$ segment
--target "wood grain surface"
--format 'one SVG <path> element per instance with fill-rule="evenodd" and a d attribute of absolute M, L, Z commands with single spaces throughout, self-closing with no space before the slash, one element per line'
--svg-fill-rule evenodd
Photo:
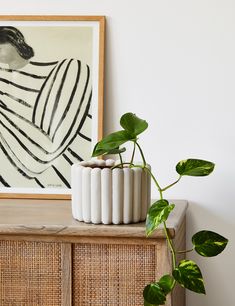
<path fill-rule="evenodd" d="M 100 224 L 98 225 L 79 222 L 73 219 L 71 211 L 71 200 L 40 200 L 18 199 L 0 199 L 0 235 L 14 235 L 18 234 L 39 235 L 69 236 L 116 237 L 123 237 L 142 238 L 146 236 L 145 231 L 145 222 L 124 225 L 106 225 Z M 173 200 L 176 206 L 169 218 L 167 223 L 172 239 L 178 230 L 187 209 L 187 202 L 183 200 Z M 165 236 L 162 227 L 149 238 L 164 238 Z"/>

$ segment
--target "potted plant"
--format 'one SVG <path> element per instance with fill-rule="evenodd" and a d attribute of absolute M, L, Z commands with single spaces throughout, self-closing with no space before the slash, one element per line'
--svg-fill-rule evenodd
<path fill-rule="evenodd" d="M 88 223 L 119 224 L 123 224 L 135 223 L 146 220 L 147 212 L 151 202 L 151 171 L 150 167 L 146 162 L 140 147 L 137 141 L 138 137 L 148 126 L 146 121 L 136 117 L 135 115 L 129 113 L 121 117 L 120 123 L 123 129 L 109 135 L 96 144 L 92 155 L 93 159 L 89 161 L 83 161 L 77 164 L 72 165 L 72 212 L 74 219 Z M 124 162 L 121 154 L 127 150 L 124 147 L 120 148 L 121 145 L 129 141 L 133 143 L 133 151 L 129 161 Z M 98 159 L 95 157 L 108 154 L 116 154 L 120 157 L 118 161 L 110 159 L 104 160 Z M 136 148 L 141 151 L 143 162 L 138 163 L 134 163 Z"/>
<path fill-rule="evenodd" d="M 120 163 L 111 166 L 111 169 L 122 169 L 126 168 L 133 169 L 140 169 L 146 173 L 151 177 L 159 193 L 159 199 L 150 206 L 147 213 L 146 226 L 146 235 L 150 236 L 162 223 L 164 228 L 165 233 L 172 259 L 172 273 L 163 276 L 158 280 L 146 286 L 143 291 L 144 301 L 144 306 L 164 305 L 166 301 L 166 297 L 174 288 L 177 283 L 182 286 L 197 293 L 205 294 L 205 290 L 203 278 L 200 269 L 194 261 L 187 259 L 177 262 L 176 257 L 177 253 L 195 251 L 200 255 L 206 257 L 216 256 L 224 250 L 228 242 L 226 238 L 216 233 L 209 230 L 200 231 L 193 235 L 192 240 L 193 247 L 189 250 L 176 250 L 172 241 L 168 233 L 166 222 L 175 205 L 164 198 L 164 191 L 172 187 L 180 181 L 183 176 L 194 176 L 196 177 L 209 175 L 214 169 L 214 163 L 199 159 L 192 158 L 180 161 L 176 166 L 176 171 L 179 176 L 177 180 L 167 186 L 162 188 L 149 166 L 147 165 L 143 151 L 138 142 L 138 136 L 147 129 L 148 125 L 146 121 L 139 118 L 134 113 L 125 113 L 120 120 L 120 124 L 123 129 L 119 131 L 110 134 L 97 143 L 93 152 L 93 157 L 101 156 L 109 154 L 119 154 Z M 123 162 L 122 153 L 126 150 L 122 146 L 128 142 L 133 142 L 133 149 L 130 160 Z M 141 165 L 134 162 L 135 150 L 138 149 L 143 161 Z"/>

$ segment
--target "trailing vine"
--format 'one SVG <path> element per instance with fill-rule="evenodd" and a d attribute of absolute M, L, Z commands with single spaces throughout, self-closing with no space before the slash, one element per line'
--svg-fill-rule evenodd
<path fill-rule="evenodd" d="M 161 187 L 156 177 L 147 165 L 143 150 L 138 142 L 138 135 L 145 131 L 148 127 L 148 123 L 144 120 L 139 118 L 134 113 L 125 113 L 120 120 L 120 124 L 123 129 L 119 131 L 110 134 L 97 143 L 93 151 L 92 157 L 110 154 L 119 154 L 120 163 L 112 168 L 121 168 L 125 167 L 136 168 L 142 168 L 150 175 L 159 193 L 159 200 L 155 201 L 149 208 L 146 218 L 146 233 L 147 237 L 151 236 L 159 227 L 162 224 L 172 258 L 172 273 L 164 275 L 158 280 L 149 284 L 143 289 L 144 305 L 151 306 L 164 305 L 166 301 L 166 297 L 174 288 L 177 283 L 182 286 L 190 290 L 202 294 L 206 293 L 202 274 L 199 267 L 194 261 L 186 259 L 177 262 L 176 255 L 195 251 L 200 255 L 206 257 L 212 257 L 221 253 L 225 248 L 228 242 L 226 238 L 214 232 L 207 230 L 203 230 L 198 232 L 192 236 L 192 248 L 188 250 L 176 250 L 167 228 L 167 220 L 175 205 L 174 203 L 170 203 L 163 196 L 164 192 L 178 183 L 183 176 L 194 176 L 196 177 L 207 176 L 213 172 L 215 165 L 209 161 L 198 159 L 188 159 L 180 161 L 176 166 L 176 171 L 179 176 L 177 180 L 170 184 L 162 188 Z M 130 162 L 123 162 L 122 153 L 126 151 L 125 147 L 119 148 L 127 142 L 133 142 L 133 150 L 131 155 Z M 142 158 L 143 164 L 141 165 L 133 163 L 136 152 L 137 147 Z"/>

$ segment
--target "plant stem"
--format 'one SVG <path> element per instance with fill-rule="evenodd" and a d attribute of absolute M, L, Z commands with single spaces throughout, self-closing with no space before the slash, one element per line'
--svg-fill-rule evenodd
<path fill-rule="evenodd" d="M 134 145 L 131 159 L 130 163 L 132 164 L 134 159 L 135 152 L 136 146 L 136 141 L 134 141 Z"/>
<path fill-rule="evenodd" d="M 135 141 L 134 143 L 134 147 L 130 163 L 123 163 L 121 156 L 121 154 L 119 153 L 121 164 L 117 165 L 114 167 L 112 169 L 121 165 L 123 167 L 124 164 L 128 164 L 129 166 L 138 168 L 142 168 L 150 174 L 150 175 L 157 187 L 160 195 L 160 199 L 163 199 L 163 191 L 164 191 L 176 184 L 181 178 L 181 175 L 178 179 L 178 180 L 162 189 L 159 184 L 157 180 L 151 171 L 146 165 L 147 165 L 146 162 L 143 152 L 139 144 Z M 169 247 L 171 251 L 172 259 L 172 266 L 174 270 L 176 267 L 176 252 L 175 250 L 166 225 L 166 222 L 163 222 L 164 226 L 164 230 L 168 244 Z M 143 166 L 138 165 L 134 165 L 133 162 L 135 151 L 136 144 L 138 147 L 143 160 Z M 181 252 L 183 251 L 178 251 Z"/>
<path fill-rule="evenodd" d="M 151 171 L 146 165 L 147 165 L 146 162 L 143 152 L 139 144 L 135 141 L 135 145 L 137 145 L 139 149 L 140 153 L 142 157 L 143 163 L 144 164 L 142 167 L 137 165 L 132 165 L 132 167 L 138 167 L 142 168 L 149 173 L 149 174 L 153 180 L 158 189 L 160 196 L 161 201 L 163 198 L 163 191 L 164 191 L 175 185 L 177 183 L 178 183 L 181 178 L 181 175 L 176 181 L 162 189 L 159 184 L 157 180 Z M 170 237 L 168 229 L 166 225 L 166 221 L 163 222 L 164 228 L 164 230 L 168 245 L 171 252 L 172 260 L 172 270 L 175 270 L 176 266 L 176 253 L 183 253 L 183 251 L 176 252 L 171 238 Z M 134 148 L 131 161 L 132 163 L 133 161 L 135 146 Z M 173 289 L 176 283 L 176 280 L 174 280 L 173 285 Z"/>
<path fill-rule="evenodd" d="M 112 170 L 116 168 L 120 168 L 118 167 L 126 165 L 132 166 L 136 166 L 135 165 L 128 162 L 123 162 L 121 163 L 120 163 L 110 168 L 112 169 Z"/>
<path fill-rule="evenodd" d="M 135 143 L 138 147 L 141 155 L 142 156 L 143 164 L 144 164 L 143 167 L 135 165 L 133 166 L 136 167 L 140 167 L 146 170 L 151 176 L 157 187 L 160 194 L 160 199 L 164 198 L 163 197 L 162 194 L 162 190 L 158 182 L 155 177 L 151 171 L 147 166 L 146 160 L 145 159 L 144 154 L 140 146 L 137 142 L 136 140 Z"/>
<path fill-rule="evenodd" d="M 179 176 L 179 177 L 176 181 L 169 185 L 163 188 L 162 187 L 162 191 L 164 191 L 175 185 L 175 184 L 179 182 L 182 177 L 183 176 Z"/>
<path fill-rule="evenodd" d="M 194 248 L 191 248 L 193 249 L 179 251 L 176 251 L 177 254 L 181 254 L 188 253 L 194 251 Z"/>
<path fill-rule="evenodd" d="M 140 146 L 136 141 L 135 143 L 138 147 L 143 160 L 144 166 L 142 167 L 137 165 L 133 165 L 133 167 L 140 167 L 147 171 L 153 180 L 158 189 L 160 195 L 160 199 L 163 199 L 163 191 L 164 191 L 176 184 L 181 178 L 181 175 L 178 180 L 168 186 L 166 186 L 163 190 L 160 186 L 157 180 L 151 171 L 146 165 L 146 161 L 142 150 Z M 165 220 L 163 223 L 164 227 L 164 231 L 166 236 L 167 242 L 171 252 L 172 260 L 172 269 L 174 270 L 176 267 L 176 252 L 171 238 L 170 237 L 166 224 Z M 174 279 L 173 286 L 174 287 L 176 283 L 176 282 Z M 132 159 L 131 161 L 133 161 Z"/>
<path fill-rule="evenodd" d="M 121 153 L 118 153 L 119 155 L 120 160 L 121 164 L 122 169 L 123 167 L 123 162 L 122 158 Z"/>
<path fill-rule="evenodd" d="M 163 199 L 162 190 L 158 182 L 153 174 L 149 168 L 145 166 L 144 168 L 145 170 L 146 171 L 150 174 L 152 178 L 158 189 L 160 195 L 160 199 Z"/>
<path fill-rule="evenodd" d="M 146 166 L 146 161 L 142 150 L 140 146 L 137 142 L 135 142 L 138 147 L 143 161 L 144 167 Z"/>
<path fill-rule="evenodd" d="M 168 244 L 171 251 L 172 257 L 172 263 L 173 271 L 176 267 L 176 253 L 171 239 L 169 235 L 168 230 L 166 226 L 166 222 L 163 222 L 164 226 L 164 229 Z"/>

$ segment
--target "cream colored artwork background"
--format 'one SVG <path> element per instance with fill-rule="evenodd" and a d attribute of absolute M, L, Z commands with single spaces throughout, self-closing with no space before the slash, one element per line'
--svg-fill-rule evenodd
<path fill-rule="evenodd" d="M 78 59 L 86 63 L 90 66 L 92 65 L 92 34 L 93 30 L 91 27 L 71 26 L 61 26 L 16 26 L 24 35 L 27 43 L 34 49 L 35 55 L 32 60 L 37 61 L 50 61 L 61 60 L 65 58 L 71 58 Z"/>

